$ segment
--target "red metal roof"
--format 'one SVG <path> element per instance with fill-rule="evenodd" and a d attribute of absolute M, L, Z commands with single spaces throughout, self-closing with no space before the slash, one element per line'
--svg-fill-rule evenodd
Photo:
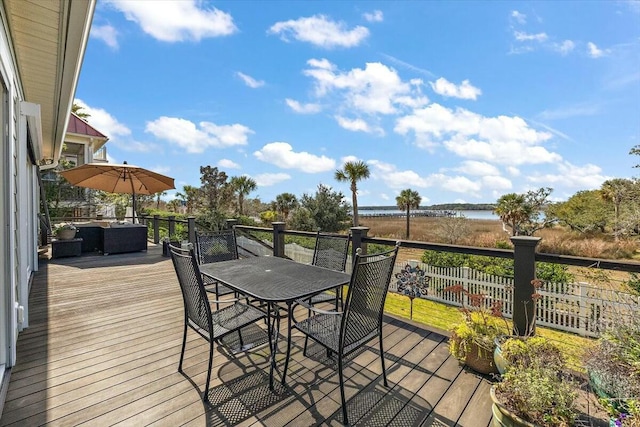
<path fill-rule="evenodd" d="M 68 124 L 67 131 L 68 133 L 72 133 L 103 138 L 107 139 L 109 138 L 94 128 L 86 122 L 77 116 L 73 113 L 71 113 Z"/>

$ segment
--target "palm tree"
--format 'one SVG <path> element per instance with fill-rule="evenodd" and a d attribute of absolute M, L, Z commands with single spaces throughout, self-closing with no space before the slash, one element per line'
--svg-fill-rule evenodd
<path fill-rule="evenodd" d="M 282 214 L 284 222 L 286 221 L 289 215 L 289 212 L 296 208 L 299 204 L 297 199 L 295 195 L 291 193 L 283 193 L 276 196 L 275 207 L 276 211 Z"/>
<path fill-rule="evenodd" d="M 352 193 L 353 217 L 353 224 L 355 228 L 359 225 L 357 195 L 357 182 L 363 179 L 367 179 L 370 175 L 370 171 L 367 164 L 362 161 L 349 161 L 344 164 L 343 169 L 335 171 L 335 179 L 340 182 L 350 182 L 350 189 Z"/>
<path fill-rule="evenodd" d="M 201 192 L 200 188 L 193 186 L 189 185 L 185 185 L 183 188 L 183 192 L 177 192 L 176 197 L 184 202 L 188 214 L 192 213 L 198 203 L 198 201 L 201 196 Z"/>
<path fill-rule="evenodd" d="M 160 203 L 161 199 L 161 196 L 163 196 L 167 195 L 167 192 L 165 191 L 161 191 L 163 192 L 158 192 L 156 198 L 156 209 L 159 210 Z"/>
<path fill-rule="evenodd" d="M 614 203 L 614 236 L 617 241 L 619 237 L 619 214 L 620 206 L 626 197 L 631 183 L 628 179 L 617 178 L 615 179 L 607 180 L 601 185 L 600 194 L 603 200 Z"/>
<path fill-rule="evenodd" d="M 398 208 L 402 210 L 406 210 L 406 239 L 409 239 L 410 233 L 410 209 L 415 209 L 419 208 L 421 202 L 421 198 L 419 194 L 415 191 L 410 189 L 406 189 L 401 191 L 400 195 L 396 197 L 396 201 Z"/>
<path fill-rule="evenodd" d="M 172 199 L 172 200 L 168 202 L 167 207 L 170 212 L 174 212 L 177 213 L 181 205 L 181 201 L 177 199 Z"/>
<path fill-rule="evenodd" d="M 503 229 L 507 232 L 506 225 L 511 229 L 511 236 L 519 236 L 523 228 L 522 226 L 530 217 L 531 211 L 524 194 L 509 193 L 502 196 L 498 200 L 494 213 L 499 216 L 503 224 Z"/>
<path fill-rule="evenodd" d="M 238 177 L 232 177 L 230 181 L 232 187 L 236 193 L 238 198 L 238 211 L 239 215 L 243 215 L 243 209 L 244 197 L 253 191 L 257 190 L 257 184 L 255 180 L 250 177 L 246 176 L 240 176 Z"/>

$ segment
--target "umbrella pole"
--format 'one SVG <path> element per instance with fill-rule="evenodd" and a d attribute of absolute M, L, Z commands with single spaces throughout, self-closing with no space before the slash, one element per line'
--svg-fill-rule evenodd
<path fill-rule="evenodd" d="M 135 202 L 136 204 L 135 190 L 133 180 L 131 176 L 131 174 L 129 174 L 129 178 L 131 183 L 132 195 L 132 224 L 136 223 L 135 217 L 136 218 L 136 208 Z"/>

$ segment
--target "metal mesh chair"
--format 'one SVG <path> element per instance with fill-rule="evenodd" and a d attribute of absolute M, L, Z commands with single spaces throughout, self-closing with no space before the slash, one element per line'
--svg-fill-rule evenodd
<path fill-rule="evenodd" d="M 238 252 L 235 231 L 231 229 L 214 232 L 202 232 L 196 231 L 196 247 L 198 262 L 200 264 L 207 263 L 211 263 L 238 259 Z M 203 277 L 205 287 L 215 287 L 212 289 L 207 289 L 211 292 L 216 294 L 216 301 L 222 296 L 234 293 L 234 291 L 227 287 L 222 285 L 208 277 Z M 219 309 L 219 304 L 216 308 Z"/>
<path fill-rule="evenodd" d="M 242 336 L 240 330 L 244 327 L 266 317 L 264 313 L 254 307 L 241 303 L 236 300 L 219 301 L 223 303 L 232 303 L 232 305 L 216 311 L 212 311 L 202 278 L 194 252 L 189 249 L 182 249 L 170 245 L 171 255 L 181 290 L 184 304 L 184 331 L 178 371 L 182 373 L 182 367 L 186 345 L 187 331 L 189 327 L 209 342 L 210 351 L 207 378 L 203 398 L 204 402 L 208 401 L 208 395 L 213 359 L 214 342 L 231 333 L 237 332 L 242 346 Z"/>
<path fill-rule="evenodd" d="M 313 265 L 337 271 L 344 271 L 346 265 L 350 240 L 350 235 L 346 238 L 338 236 L 322 234 L 318 232 L 312 260 Z M 323 292 L 312 297 L 307 301 L 312 305 L 318 304 L 324 302 L 335 301 L 336 309 L 338 308 L 338 304 L 342 301 L 342 289 L 340 287 L 335 289 L 335 293 L 329 292 Z"/>
<path fill-rule="evenodd" d="M 338 361 L 338 369 L 344 425 L 348 424 L 343 373 L 343 358 L 378 336 L 384 384 L 388 388 L 384 359 L 382 332 L 382 321 L 384 305 L 393 269 L 399 248 L 398 243 L 395 248 L 386 252 L 369 255 L 362 255 L 358 249 L 348 290 L 341 312 L 321 310 L 301 302 L 316 314 L 304 320 L 294 323 L 291 327 L 300 331 L 307 337 L 315 341 L 326 348 L 328 352 L 336 354 Z M 287 363 L 281 380 L 285 381 Z M 288 345 L 287 360 L 290 356 L 290 345 Z M 289 331 L 289 341 L 291 338 L 291 331 Z"/>

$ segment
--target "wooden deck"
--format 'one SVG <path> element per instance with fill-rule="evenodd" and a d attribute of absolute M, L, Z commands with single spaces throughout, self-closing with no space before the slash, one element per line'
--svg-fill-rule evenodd
<path fill-rule="evenodd" d="M 150 245 L 148 252 L 103 256 L 86 256 L 43 261 L 33 283 L 30 306 L 30 327 L 20 334 L 17 348 L 18 362 L 11 372 L 11 379 L 0 425 L 119 425 L 214 426 L 223 425 L 280 426 L 341 425 L 338 380 L 332 361 L 318 348 L 311 347 L 312 357 L 302 357 L 302 336 L 294 338 L 293 358 L 286 387 L 278 385 L 273 393 L 268 387 L 268 364 L 264 347 L 232 357 L 224 349 L 215 353 L 210 406 L 203 404 L 199 394 L 205 385 L 208 345 L 194 333 L 189 332 L 185 364 L 186 376 L 177 372 L 182 333 L 182 299 L 170 259 L 161 256 L 160 248 Z M 415 324 L 388 317 L 384 326 L 385 357 L 390 388 L 383 387 L 377 343 L 373 341 L 368 349 L 356 355 L 346 367 L 348 410 L 352 424 L 367 426 L 455 425 L 476 427 L 489 425 L 491 414 L 488 380 L 466 371 L 448 353 L 445 337 Z M 254 327 L 255 339 L 264 338 L 264 330 Z"/>

